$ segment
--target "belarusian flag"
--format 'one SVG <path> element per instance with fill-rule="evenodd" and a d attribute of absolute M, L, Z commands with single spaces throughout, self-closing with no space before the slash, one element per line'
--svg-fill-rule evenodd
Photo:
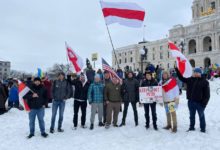
<path fill-rule="evenodd" d="M 176 58 L 177 67 L 180 72 L 181 73 L 183 77 L 188 78 L 192 76 L 192 72 L 193 70 L 191 65 L 187 58 L 183 55 L 179 49 L 173 42 L 169 42 L 169 51 L 171 52 L 172 56 L 172 57 Z"/>
<path fill-rule="evenodd" d="M 175 78 L 172 78 L 170 79 L 163 85 L 162 86 L 163 89 L 166 94 L 166 96 L 169 100 L 173 101 L 175 98 L 179 97 L 179 88 L 177 84 L 177 82 Z"/>
<path fill-rule="evenodd" d="M 18 79 L 19 88 L 18 86 L 19 92 L 19 100 L 20 104 L 25 108 L 23 109 L 29 112 L 30 110 L 29 105 L 28 107 L 27 101 L 23 99 L 24 96 L 30 91 L 31 91 L 29 87 L 27 87 L 24 83 L 19 80 Z"/>
<path fill-rule="evenodd" d="M 118 23 L 118 24 L 130 27 L 138 27 L 138 28 L 142 26 L 145 16 L 145 10 L 141 7 L 135 3 L 121 2 L 105 2 L 101 1 L 101 5 L 103 14 L 105 18 L 106 24 L 109 25 L 114 23 Z"/>

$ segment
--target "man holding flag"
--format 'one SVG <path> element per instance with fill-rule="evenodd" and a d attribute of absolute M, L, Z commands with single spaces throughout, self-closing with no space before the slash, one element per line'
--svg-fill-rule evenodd
<path fill-rule="evenodd" d="M 37 116 L 39 123 L 41 134 L 42 137 L 46 138 L 48 135 L 45 131 L 45 127 L 44 116 L 45 112 L 44 107 L 46 102 L 47 94 L 45 89 L 41 83 L 41 79 L 37 77 L 37 78 L 34 79 L 34 83 L 30 90 L 24 97 L 25 100 L 26 98 L 29 108 L 30 108 L 29 117 L 29 121 L 30 133 L 28 137 L 27 138 L 29 139 L 33 137 L 34 136 L 35 128 L 35 120 L 36 116 Z"/>
<path fill-rule="evenodd" d="M 209 83 L 206 79 L 202 77 L 202 71 L 199 67 L 194 69 L 194 73 L 192 75 L 192 68 L 188 60 L 180 51 L 174 43 L 170 42 L 169 43 L 169 48 L 172 55 L 172 56 L 176 58 L 177 62 L 177 66 L 175 69 L 177 73 L 178 78 L 183 82 L 187 84 L 187 93 L 186 91 L 188 102 L 188 106 L 190 114 L 190 126 L 188 131 L 194 131 L 195 129 L 195 119 L 196 111 L 198 112 L 200 123 L 201 132 L 205 133 L 206 131 L 206 127 L 205 114 L 204 112 L 210 98 L 210 90 Z"/>

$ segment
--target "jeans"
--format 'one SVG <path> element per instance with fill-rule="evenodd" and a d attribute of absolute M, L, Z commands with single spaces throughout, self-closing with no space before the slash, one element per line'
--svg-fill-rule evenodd
<path fill-rule="evenodd" d="M 81 108 L 81 114 L 82 112 L 81 121 L 81 125 L 84 126 L 86 121 L 86 115 L 87 101 L 83 102 L 82 102 L 75 100 L 74 103 L 74 115 L 73 119 L 74 127 L 77 127 L 78 123 L 78 116 L 79 108 Z"/>
<path fill-rule="evenodd" d="M 63 100 L 58 100 L 60 101 L 56 100 L 56 102 L 54 99 L 52 106 L 52 112 L 51 125 L 50 129 L 54 129 L 56 117 L 57 111 L 59 107 L 59 116 L 58 125 L 58 129 L 61 129 L 62 125 L 64 112 L 65 106 L 65 101 Z"/>
<path fill-rule="evenodd" d="M 124 108 L 122 122 L 123 123 L 127 122 L 126 121 L 127 112 L 128 108 L 130 102 L 124 102 Z M 133 109 L 134 115 L 134 119 L 135 123 L 138 123 L 138 115 L 137 111 L 136 102 L 131 102 L 132 107 Z"/>
<path fill-rule="evenodd" d="M 154 127 L 155 126 L 157 126 L 156 122 L 157 122 L 156 106 L 156 101 L 155 103 L 149 104 L 144 104 L 145 116 L 146 120 L 146 124 L 148 127 L 150 123 L 149 108 L 151 108 L 152 118 Z"/>
<path fill-rule="evenodd" d="M 35 119 L 37 115 L 38 120 L 41 133 L 41 134 L 45 133 L 45 128 L 44 115 L 45 113 L 44 108 L 39 108 L 41 109 L 31 109 L 31 111 L 29 113 L 29 120 L 30 134 L 33 134 L 34 136 L 35 128 Z"/>
<path fill-rule="evenodd" d="M 196 111 L 198 112 L 200 123 L 200 127 L 202 131 L 205 131 L 206 129 L 206 124 L 204 110 L 206 109 L 199 103 L 195 102 L 191 100 L 188 101 L 188 106 L 190 114 L 190 129 L 194 129 L 195 127 L 195 119 Z"/>

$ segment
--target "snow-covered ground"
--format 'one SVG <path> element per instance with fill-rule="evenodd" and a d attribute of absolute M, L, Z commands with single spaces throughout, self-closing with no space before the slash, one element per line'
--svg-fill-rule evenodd
<path fill-rule="evenodd" d="M 97 115 L 96 118 L 96 124 L 95 128 L 92 132 L 88 128 L 86 129 L 79 128 L 76 130 L 72 130 L 73 106 L 72 108 L 73 100 L 69 100 L 66 106 L 64 121 L 63 126 L 65 133 L 60 133 L 50 134 L 48 138 L 44 139 L 40 135 L 38 124 L 36 122 L 36 130 L 35 137 L 29 140 L 25 138 L 29 134 L 28 119 L 28 114 L 25 112 L 21 112 L 15 109 L 13 109 L 8 113 L 0 117 L 0 150 L 65 150 L 69 149 L 90 150 L 142 150 L 146 149 L 149 150 L 169 150 L 173 149 L 184 150 L 219 150 L 220 146 L 220 96 L 216 94 L 216 88 L 220 86 L 220 80 L 217 80 L 210 82 L 211 88 L 211 98 L 206 110 L 207 132 L 206 134 L 200 133 L 198 117 L 196 123 L 196 131 L 188 133 L 186 131 L 189 126 L 189 115 L 187 105 L 187 101 L 185 97 L 185 92 L 181 97 L 181 99 L 177 114 L 178 120 L 178 131 L 175 135 L 161 128 L 166 125 L 166 118 L 164 108 L 158 105 L 157 106 L 158 123 L 159 131 L 154 131 L 152 127 L 148 131 L 144 127 L 145 123 L 144 112 L 143 108 L 138 108 L 139 118 L 139 127 L 134 126 L 132 107 L 130 105 L 127 120 L 127 126 L 120 128 L 111 128 L 108 130 L 97 126 Z M 51 109 L 46 109 L 46 113 L 45 120 L 47 132 L 49 132 L 51 113 Z M 89 126 L 90 110 L 90 106 L 88 106 L 87 113 L 87 126 Z M 121 113 L 119 119 L 119 124 L 121 121 Z"/>

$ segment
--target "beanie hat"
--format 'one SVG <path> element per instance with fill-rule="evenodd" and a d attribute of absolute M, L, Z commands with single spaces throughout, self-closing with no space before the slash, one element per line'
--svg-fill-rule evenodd
<path fill-rule="evenodd" d="M 36 81 L 40 81 L 41 83 L 41 79 L 39 77 L 35 77 L 37 78 L 34 78 L 34 83 Z"/>
<path fill-rule="evenodd" d="M 194 71 L 194 73 L 198 73 L 202 74 L 202 72 L 201 68 L 195 68 Z"/>

